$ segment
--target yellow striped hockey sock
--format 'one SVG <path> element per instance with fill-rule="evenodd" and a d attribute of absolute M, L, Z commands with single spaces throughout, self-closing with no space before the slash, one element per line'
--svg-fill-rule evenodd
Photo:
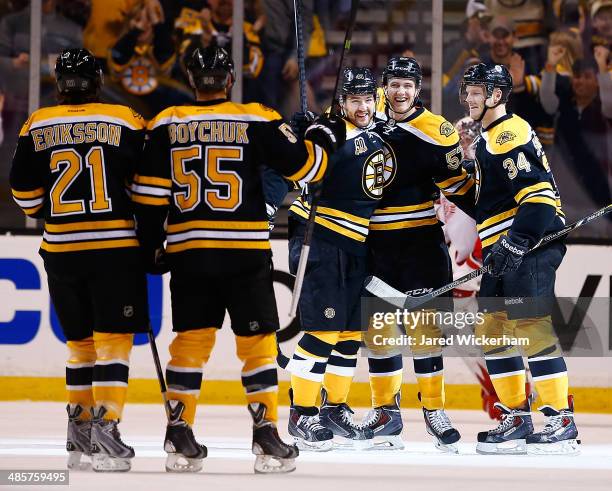
<path fill-rule="evenodd" d="M 276 358 L 277 354 L 276 333 L 269 333 L 252 336 L 236 336 L 237 357 L 243 362 L 241 377 L 242 383 L 245 390 L 248 403 L 262 403 L 267 407 L 266 420 L 276 423 L 278 419 L 278 384 Z"/>
<path fill-rule="evenodd" d="M 445 401 L 443 366 L 443 359 L 440 353 L 428 355 L 414 355 L 413 360 L 414 368 L 419 388 L 420 400 L 423 406 L 429 410 L 443 409 Z"/>
<path fill-rule="evenodd" d="M 93 372 L 93 394 L 96 407 L 104 406 L 108 412 L 104 415 L 104 419 L 111 420 L 120 420 L 127 393 L 129 373 L 129 358 L 133 342 L 133 334 L 107 333 L 94 332 L 93 336 L 97 357 Z"/>
<path fill-rule="evenodd" d="M 203 365 L 208 361 L 215 343 L 217 328 L 212 328 L 195 329 L 177 333 L 169 348 L 171 358 L 166 368 L 166 380 L 168 388 L 167 399 L 182 401 L 185 407 L 182 417 L 191 427 L 194 423 L 197 404 L 202 383 L 202 377 Z"/>
<path fill-rule="evenodd" d="M 402 382 L 403 359 L 401 355 L 390 356 L 392 357 L 376 358 L 372 357 L 368 358 L 370 387 L 372 395 L 372 407 L 377 407 L 386 406 L 394 404 L 394 398 L 396 393 L 400 391 Z"/>
<path fill-rule="evenodd" d="M 558 410 L 564 409 L 568 407 L 568 380 L 566 364 L 562 356 L 541 356 L 539 357 L 529 357 L 528 361 L 536 390 L 542 401 L 543 405 L 548 405 Z"/>
<path fill-rule="evenodd" d="M 329 357 L 323 382 L 323 385 L 327 392 L 328 402 L 333 404 L 346 403 L 357 364 L 357 354 L 360 347 L 361 331 L 342 331 L 338 340 Z"/>
<path fill-rule="evenodd" d="M 69 351 L 69 357 L 66 364 L 66 381 L 67 399 L 70 404 L 80 404 L 84 409 L 78 419 L 89 420 L 91 417 L 90 410 L 94 405 L 93 390 L 92 392 L 93 369 L 96 358 L 93 337 L 89 337 L 82 340 L 74 341 L 67 341 L 67 347 Z"/>

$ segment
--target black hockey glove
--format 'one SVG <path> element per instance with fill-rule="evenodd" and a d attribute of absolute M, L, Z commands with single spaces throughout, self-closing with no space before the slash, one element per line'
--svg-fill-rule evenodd
<path fill-rule="evenodd" d="M 149 249 L 144 251 L 145 270 L 148 274 L 157 275 L 162 275 L 170 271 L 169 265 L 166 260 L 166 254 L 165 249 L 163 247 L 155 249 Z"/>
<path fill-rule="evenodd" d="M 303 139 L 307 128 L 313 123 L 317 116 L 312 112 L 308 111 L 306 112 L 298 112 L 294 113 L 291 119 L 290 124 L 291 128 L 296 135 L 301 139 Z"/>
<path fill-rule="evenodd" d="M 520 241 L 516 239 L 512 240 L 506 235 L 502 235 L 492 247 L 490 252 L 486 257 L 484 261 L 484 266 L 490 266 L 490 275 L 498 277 L 518 269 L 524 256 L 529 250 L 525 241 Z"/>
<path fill-rule="evenodd" d="M 323 115 L 316 119 L 313 124 L 306 129 L 305 138 L 308 139 L 321 146 L 330 154 L 334 152 L 339 148 L 343 146 L 346 140 L 346 126 L 345 122 L 342 118 L 334 116 Z"/>
<path fill-rule="evenodd" d="M 461 166 L 465 169 L 468 174 L 473 174 L 475 170 L 475 160 L 473 159 L 465 159 L 461 161 Z"/>

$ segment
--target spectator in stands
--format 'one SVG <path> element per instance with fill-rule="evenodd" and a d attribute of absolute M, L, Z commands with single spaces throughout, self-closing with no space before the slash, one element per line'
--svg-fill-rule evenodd
<path fill-rule="evenodd" d="M 206 47 L 214 45 L 224 48 L 231 53 L 232 47 L 232 32 L 233 4 L 232 0 L 208 0 L 209 8 L 202 11 L 201 19 L 202 31 L 199 36 L 189 36 L 183 43 L 180 50 L 183 61 L 182 65 L 184 70 L 185 60 L 190 57 L 194 49 L 198 47 Z M 253 24 L 245 20 L 243 24 L 244 37 L 243 64 L 243 102 L 260 102 L 260 94 L 256 80 L 259 76 L 262 70 L 264 62 L 259 35 L 255 32 Z"/>
<path fill-rule="evenodd" d="M 446 119 L 457 120 L 465 115 L 465 108 L 458 102 L 457 95 L 463 75 L 468 67 L 480 61 L 485 55 L 488 48 L 489 32 L 487 26 L 491 19 L 483 3 L 473 0 L 469 0 L 466 9 L 466 18 L 462 26 L 462 37 L 458 40 L 454 40 L 445 46 L 443 54 L 444 59 L 443 92 L 443 108 Z"/>
<path fill-rule="evenodd" d="M 485 4 L 489 12 L 495 17 L 503 16 L 512 21 L 516 27 L 515 33 L 514 49 L 524 60 L 527 73 L 538 73 L 543 67 L 546 55 L 547 36 L 555 27 L 555 18 L 551 0 L 526 0 L 518 1 L 496 0 L 485 0 Z"/>
<path fill-rule="evenodd" d="M 185 37 L 199 35 L 202 33 L 202 14 L 204 10 L 209 8 L 208 0 L 161 0 L 165 16 L 165 20 L 167 27 L 174 31 L 177 45 L 179 46 Z"/>
<path fill-rule="evenodd" d="M 0 19 L 0 79 L 5 85 L 4 118 L 5 142 L 0 148 L 0 178 L 7 177 L 16 139 L 23 122 L 27 117 L 28 112 L 29 65 L 30 55 L 30 7 L 27 6 L 21 10 L 8 14 Z M 82 31 L 80 26 L 58 13 L 56 0 L 42 0 L 41 60 L 41 98 L 44 104 L 49 103 L 55 94 L 55 84 L 45 84 L 51 77 L 52 64 L 57 56 L 63 49 L 82 45 Z"/>
<path fill-rule="evenodd" d="M 586 35 L 591 37 L 585 44 L 585 50 L 591 50 L 596 46 L 605 46 L 612 49 L 612 0 L 591 0 L 589 5 L 590 9 L 590 29 L 586 29 Z"/>
<path fill-rule="evenodd" d="M 115 44 L 125 29 L 129 14 L 139 7 L 143 7 L 143 0 L 91 0 L 91 12 L 83 33 L 83 44 L 85 48 L 92 52 L 107 73 L 107 65 L 108 53 Z"/>
<path fill-rule="evenodd" d="M 264 104 L 279 110 L 286 93 L 296 81 L 298 74 L 298 69 L 295 40 L 293 0 L 263 0 L 264 13 L 266 17 L 266 23 L 262 36 L 262 47 L 265 58 L 265 63 L 260 79 L 261 86 L 266 88 L 262 93 L 262 100 Z M 302 0 L 302 9 L 304 29 L 304 45 L 309 47 L 313 24 L 312 18 L 313 12 L 314 0 Z"/>
<path fill-rule="evenodd" d="M 150 118 L 170 105 L 181 104 L 192 99 L 189 90 L 168 77 L 175 60 L 175 53 L 170 31 L 164 22 L 163 10 L 158 0 L 149 0 L 144 4 L 144 8 L 137 8 L 130 16 L 129 29 L 117 42 L 111 50 L 109 58 L 109 68 L 114 78 L 119 81 L 124 91 L 132 97 L 133 102 L 127 101 L 128 105 L 136 106 L 137 110 L 146 118 Z"/>
<path fill-rule="evenodd" d="M 555 85 L 543 83 L 541 89 L 541 99 L 545 108 L 548 113 L 557 115 L 554 161 L 558 159 L 564 161 L 574 172 L 576 179 L 589 194 L 595 203 L 601 207 L 611 202 L 609 182 L 611 176 L 610 147 L 610 125 L 612 121 L 612 77 L 608 70 L 609 50 L 602 46 L 596 46 L 594 55 L 596 62 L 592 59 L 579 60 L 574 63 L 571 84 L 573 90 L 569 97 L 561 98 L 551 89 Z M 551 72 L 551 78 L 557 77 L 556 72 Z"/>

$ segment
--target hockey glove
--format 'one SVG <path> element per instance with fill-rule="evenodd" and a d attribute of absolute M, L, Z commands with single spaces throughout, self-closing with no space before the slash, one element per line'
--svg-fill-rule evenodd
<path fill-rule="evenodd" d="M 490 266 L 490 275 L 498 277 L 518 269 L 525 254 L 529 250 L 526 244 L 526 241 L 512 240 L 506 235 L 502 235 L 494 245 L 484 261 L 484 266 Z"/>
<path fill-rule="evenodd" d="M 267 216 L 269 226 L 268 226 L 270 233 L 274 228 L 274 224 L 278 209 L 279 208 L 275 205 L 271 203 L 266 202 L 266 206 Z"/>
<path fill-rule="evenodd" d="M 475 170 L 475 160 L 471 159 L 465 159 L 461 161 L 461 166 L 465 169 L 468 174 L 473 174 Z"/>
<path fill-rule="evenodd" d="M 290 124 L 291 128 L 296 135 L 302 140 L 307 128 L 315 121 L 316 115 L 312 112 L 308 111 L 306 112 L 298 112 L 294 113 L 291 119 Z"/>
<path fill-rule="evenodd" d="M 166 260 L 166 254 L 165 250 L 162 246 L 162 248 L 152 249 L 145 251 L 145 270 L 148 274 L 157 275 L 162 275 L 170 271 L 169 265 Z"/>
<path fill-rule="evenodd" d="M 316 119 L 314 123 L 307 128 L 304 137 L 323 147 L 329 154 L 333 153 L 339 148 L 343 146 L 346 140 L 346 126 L 345 122 L 342 118 L 333 116 L 323 115 Z"/>

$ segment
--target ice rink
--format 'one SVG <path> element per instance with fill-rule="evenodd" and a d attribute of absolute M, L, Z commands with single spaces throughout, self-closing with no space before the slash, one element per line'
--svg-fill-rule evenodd
<path fill-rule="evenodd" d="M 127 404 L 121 427 L 123 440 L 135 448 L 136 454 L 131 472 L 124 474 L 101 474 L 90 472 L 70 472 L 70 489 L 89 491 L 147 490 L 176 491 L 186 489 L 221 490 L 304 490 L 315 491 L 326 489 L 393 491 L 406 489 L 499 490 L 590 490 L 610 489 L 612 479 L 612 415 L 577 414 L 576 418 L 582 442 L 580 456 L 482 456 L 475 453 L 476 432 L 493 427 L 493 422 L 481 411 L 452 411 L 448 414 L 462 434 L 458 455 L 443 454 L 433 447 L 426 432 L 420 410 L 404 410 L 404 439 L 407 445 L 403 451 L 334 451 L 322 453 L 303 452 L 298 459 L 296 472 L 284 475 L 253 475 L 253 457 L 250 450 L 250 419 L 245 408 L 238 406 L 200 406 L 194 431 L 199 440 L 208 446 L 209 455 L 204 464 L 204 470 L 198 474 L 167 474 L 164 469 L 165 454 L 162 447 L 166 420 L 161 404 Z M 65 411 L 62 403 L 20 402 L 0 402 L 0 469 L 65 469 Z M 280 433 L 286 438 L 287 407 L 281 407 Z M 365 416 L 365 409 L 357 409 L 356 418 Z M 40 489 L 40 487 L 19 486 L 19 489 Z M 535 425 L 542 425 L 542 419 L 538 414 Z"/>

